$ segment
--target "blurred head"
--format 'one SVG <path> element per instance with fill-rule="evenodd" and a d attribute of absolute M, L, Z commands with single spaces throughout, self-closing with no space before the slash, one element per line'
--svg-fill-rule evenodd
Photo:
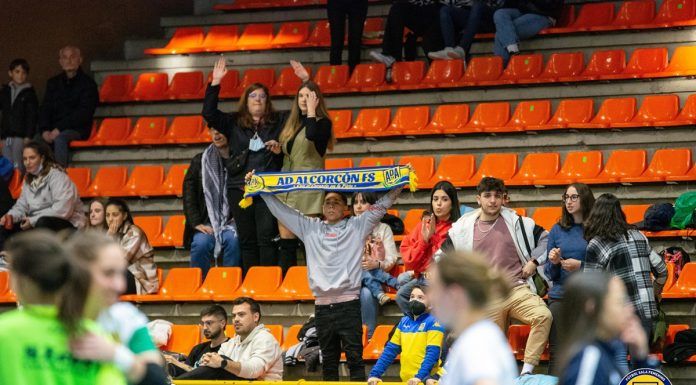
<path fill-rule="evenodd" d="M 200 324 L 202 328 L 205 338 L 211 340 L 218 338 L 224 333 L 227 322 L 227 314 L 223 307 L 217 305 L 213 305 L 206 308 L 201 311 L 201 319 Z"/>
<path fill-rule="evenodd" d="M 311 80 L 303 83 L 299 88 L 284 127 L 279 137 L 280 143 L 286 143 L 296 136 L 297 132 L 302 128 L 302 116 L 307 114 L 307 99 L 312 91 L 315 93 L 319 102 L 315 112 L 317 119 L 331 119 L 325 104 L 325 100 L 318 85 Z M 335 139 L 332 129 L 331 139 L 328 144 L 328 149 L 333 150 Z"/>
<path fill-rule="evenodd" d="M 90 202 L 89 207 L 89 227 L 94 228 L 103 229 L 107 228 L 105 212 L 106 205 L 107 201 L 103 198 L 95 198 Z"/>
<path fill-rule="evenodd" d="M 347 204 L 347 199 L 345 195 L 339 192 L 327 192 L 324 197 L 323 207 L 322 207 L 324 219 L 329 223 L 335 223 L 341 220 L 344 216 L 344 212 L 348 209 Z"/>
<path fill-rule="evenodd" d="M 351 200 L 351 206 L 353 215 L 357 216 L 363 213 L 369 209 L 371 205 L 375 204 L 378 198 L 376 193 L 372 192 L 357 192 L 352 195 Z"/>
<path fill-rule="evenodd" d="M 30 69 L 28 62 L 24 59 L 15 59 L 10 63 L 9 68 L 8 74 L 11 80 L 16 84 L 21 84 L 25 83 Z"/>
<path fill-rule="evenodd" d="M 584 235 L 586 240 L 590 240 L 595 237 L 611 241 L 617 241 L 628 234 L 628 230 L 635 227 L 626 222 L 626 218 L 618 198 L 612 194 L 606 193 L 597 198 L 589 215 L 585 220 L 584 225 Z"/>
<path fill-rule="evenodd" d="M 61 48 L 59 52 L 59 62 L 61 67 L 64 72 L 68 73 L 72 73 L 76 72 L 82 63 L 82 57 L 80 49 L 74 46 L 66 46 Z"/>
<path fill-rule="evenodd" d="M 23 161 L 27 174 L 27 182 L 31 183 L 35 177 L 48 174 L 51 169 L 56 166 L 51 149 L 48 145 L 42 142 L 35 141 L 31 141 L 24 145 L 23 156 Z"/>
<path fill-rule="evenodd" d="M 212 139 L 212 142 L 215 147 L 219 150 L 225 149 L 229 146 L 228 139 L 227 137 L 215 129 L 213 128 L 209 128 L 209 133 Z"/>
<path fill-rule="evenodd" d="M 590 188 L 586 184 L 580 183 L 575 183 L 568 186 L 562 197 L 563 204 L 562 209 L 562 216 L 559 222 L 560 226 L 564 228 L 569 228 L 575 223 L 574 216 L 578 215 L 582 218 L 583 222 L 588 218 L 593 206 L 595 202 L 594 196 Z"/>
<path fill-rule="evenodd" d="M 507 190 L 502 180 L 491 177 L 484 177 L 482 179 L 477 187 L 477 201 L 482 210 L 487 216 L 495 217 L 500 214 L 501 209 L 506 201 Z"/>
<path fill-rule="evenodd" d="M 232 304 L 232 320 L 236 334 L 245 337 L 251 333 L 260 322 L 261 314 L 260 305 L 253 299 L 246 297 L 241 297 L 234 300 Z"/>
<path fill-rule="evenodd" d="M 460 215 L 458 196 L 455 187 L 448 181 L 440 181 L 432 188 L 430 199 L 432 212 L 438 221 L 449 221 L 454 222 L 459 219 Z"/>
<path fill-rule="evenodd" d="M 112 198 L 107 201 L 106 207 L 106 218 L 107 226 L 111 226 L 111 224 L 115 222 L 119 222 L 123 225 L 124 224 L 133 224 L 132 216 L 128 206 L 125 201 L 116 198 Z"/>
<path fill-rule="evenodd" d="M 268 88 L 264 85 L 260 83 L 254 83 L 248 87 L 242 95 L 238 105 L 238 123 L 243 127 L 253 127 L 255 124 L 255 119 L 268 122 L 272 117 L 273 109 Z"/>

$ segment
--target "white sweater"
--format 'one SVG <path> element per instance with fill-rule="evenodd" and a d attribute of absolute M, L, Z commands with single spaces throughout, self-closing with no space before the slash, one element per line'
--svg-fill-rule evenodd
<path fill-rule="evenodd" d="M 263 324 L 259 324 L 242 342 L 239 335 L 237 335 L 221 345 L 218 353 L 236 362 L 239 362 L 241 367 L 239 377 L 251 380 L 278 381 L 282 381 L 283 371 L 282 351 L 278 343 L 275 338 L 271 333 Z"/>

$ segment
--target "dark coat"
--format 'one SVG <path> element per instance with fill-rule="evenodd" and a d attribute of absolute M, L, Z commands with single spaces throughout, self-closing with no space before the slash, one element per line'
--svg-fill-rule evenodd
<path fill-rule="evenodd" d="M 77 131 L 81 134 L 82 139 L 87 139 L 90 134 L 95 110 L 99 101 L 98 89 L 94 80 L 84 73 L 82 69 L 78 69 L 76 76 L 70 79 L 64 72 L 47 80 L 46 90 L 40 112 L 38 126 L 39 132 L 50 131 L 56 128 L 61 132 L 69 129 Z"/>
<path fill-rule="evenodd" d="M 38 99 L 35 91 L 33 87 L 26 88 L 20 91 L 13 104 L 11 100 L 11 87 L 5 84 L 0 91 L 0 109 L 2 113 L 2 120 L 0 124 L 0 138 L 4 139 L 10 137 L 33 138 L 37 122 L 38 112 Z"/>
<path fill-rule="evenodd" d="M 195 229 L 197 225 L 205 224 L 209 221 L 202 184 L 202 152 L 192 158 L 190 165 L 185 175 L 183 183 L 183 209 L 186 221 L 184 236 L 184 244 L 187 249 L 190 247 Z"/>

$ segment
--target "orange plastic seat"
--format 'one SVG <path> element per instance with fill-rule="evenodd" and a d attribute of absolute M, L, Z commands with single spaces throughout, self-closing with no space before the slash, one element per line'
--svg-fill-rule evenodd
<path fill-rule="evenodd" d="M 404 219 L 404 223 L 405 235 L 412 231 L 416 231 L 420 230 L 416 227 L 421 223 L 423 212 L 426 210 L 420 209 L 409 209 Z"/>
<path fill-rule="evenodd" d="M 417 185 L 420 185 L 420 181 L 429 181 L 433 176 L 435 172 L 435 159 L 431 156 L 402 156 L 399 161 L 399 165 L 406 165 L 410 164 L 415 172 L 417 179 Z"/>
<path fill-rule="evenodd" d="M 174 301 L 175 295 L 189 295 L 194 293 L 201 285 L 201 268 L 173 268 L 168 271 L 167 276 L 161 286 L 158 294 L 144 296 L 139 300 L 142 302 L 159 302 Z"/>
<path fill-rule="evenodd" d="M 353 168 L 353 160 L 350 158 L 330 158 L 325 160 L 325 170 L 332 170 L 348 168 Z"/>
<path fill-rule="evenodd" d="M 274 337 L 279 344 L 283 344 L 283 326 L 281 325 L 265 325 L 266 327 Z"/>
<path fill-rule="evenodd" d="M 610 2 L 606 3 L 587 3 L 582 5 L 575 21 L 569 27 L 563 28 L 554 28 L 555 33 L 564 33 L 588 31 L 596 27 L 611 25 L 615 17 L 614 12 L 614 4 Z"/>
<path fill-rule="evenodd" d="M 592 119 L 594 112 L 594 103 L 593 99 L 565 99 L 560 101 L 553 116 L 549 120 L 548 122 L 540 125 L 528 125 L 526 130 L 533 131 L 555 129 L 574 128 L 576 124 L 582 124 L 587 123 Z"/>
<path fill-rule="evenodd" d="M 204 39 L 204 32 L 202 27 L 181 27 L 176 29 L 175 33 L 164 48 L 152 48 L 143 50 L 145 54 L 156 55 L 179 54 L 183 54 L 195 52 L 202 46 Z"/>
<path fill-rule="evenodd" d="M 611 154 L 600 174 L 593 178 L 580 178 L 578 182 L 589 184 L 602 184 L 619 183 L 622 177 L 638 177 L 643 173 L 647 166 L 647 155 L 645 150 L 614 150 Z"/>
<path fill-rule="evenodd" d="M 523 360 L 527 342 L 531 330 L 529 325 L 510 325 L 508 331 L 508 341 L 516 360 Z M 540 358 L 543 361 L 549 361 L 549 348 L 547 343 L 546 347 Z"/>
<path fill-rule="evenodd" d="M 585 68 L 584 61 L 584 56 L 582 52 L 573 52 L 569 53 L 553 53 L 547 62 L 543 72 L 534 80 L 527 80 L 524 82 L 557 82 L 561 81 L 566 82 L 571 81 L 575 81 Z"/>
<path fill-rule="evenodd" d="M 201 143 L 201 135 L 204 126 L 203 119 L 200 115 L 192 115 L 190 116 L 178 116 L 173 119 L 163 139 L 163 142 L 174 144 L 180 144 Z"/>
<path fill-rule="evenodd" d="M 561 207 L 539 207 L 535 209 L 531 217 L 537 225 L 541 226 L 549 232 L 555 223 L 556 224 L 560 218 L 562 213 Z"/>
<path fill-rule="evenodd" d="M 302 47 L 309 37 L 310 31 L 310 22 L 306 21 L 302 21 L 300 22 L 287 22 L 282 24 L 278 32 L 270 43 L 273 48 L 279 48 Z"/>
<path fill-rule="evenodd" d="M 153 295 L 158 295 L 160 291 L 158 290 L 156 294 L 137 294 L 121 295 L 119 298 L 120 301 L 127 302 L 142 302 L 142 298 Z M 156 270 L 157 280 L 160 285 L 160 289 L 161 291 L 161 284 L 163 281 L 163 271 L 160 267 Z"/>
<path fill-rule="evenodd" d="M 612 75 L 618 76 L 623 73 L 626 67 L 626 54 L 624 50 L 620 49 L 614 49 L 612 50 L 601 50 L 593 52 L 587 66 L 579 76 L 574 77 L 574 79 L 567 79 L 563 78 L 559 81 L 568 81 L 572 80 L 583 81 L 596 80 L 600 78 L 600 77 Z"/>
<path fill-rule="evenodd" d="M 309 37 L 306 42 L 306 46 L 319 47 L 328 47 L 330 44 L 330 32 L 328 20 L 325 19 L 317 21 Z"/>
<path fill-rule="evenodd" d="M 89 136 L 86 140 L 79 140 L 71 141 L 70 143 L 70 147 L 91 147 L 94 145 L 93 141 L 96 136 L 97 132 L 97 122 L 93 121 Z"/>
<path fill-rule="evenodd" d="M 329 116 L 332 121 L 332 129 L 336 138 L 346 138 L 351 127 L 352 121 L 352 110 L 329 110 Z"/>
<path fill-rule="evenodd" d="M 691 76 L 696 75 L 696 63 L 693 62 L 696 60 L 696 46 L 679 46 L 674 51 L 668 66 L 663 70 L 659 70 L 643 75 L 644 78 L 664 77 L 687 76 Z"/>
<path fill-rule="evenodd" d="M 655 18 L 646 25 L 638 25 L 634 28 L 662 28 L 682 26 L 690 26 L 696 24 L 696 2 L 693 0 L 664 0 L 661 4 L 660 8 Z"/>
<path fill-rule="evenodd" d="M 373 133 L 365 131 L 365 136 L 384 136 L 407 135 L 421 135 L 421 131 L 429 121 L 430 110 L 429 106 L 412 106 L 408 107 L 402 107 L 398 108 L 390 125 L 384 130 Z"/>
<path fill-rule="evenodd" d="M 91 182 L 91 169 L 86 167 L 72 168 L 74 167 L 69 167 L 65 169 L 68 176 L 69 176 L 72 182 L 76 185 L 78 192 L 81 197 L 85 197 L 88 189 Z"/>
<path fill-rule="evenodd" d="M 164 181 L 164 167 L 160 165 L 139 165 L 134 167 L 126 184 L 122 190 L 121 195 L 126 196 L 146 196 L 143 191 L 153 191 L 160 187 Z"/>
<path fill-rule="evenodd" d="M 501 57 L 497 56 L 486 56 L 484 57 L 475 57 L 470 60 L 468 64 L 465 72 L 461 80 L 460 84 L 466 86 L 481 85 L 482 83 L 491 84 L 495 84 L 502 74 L 503 70 L 503 62 Z"/>
<path fill-rule="evenodd" d="M 10 276 L 9 271 L 0 271 L 0 303 L 16 303 L 16 296 L 12 291 L 10 287 Z"/>
<path fill-rule="evenodd" d="M 383 36 L 384 30 L 384 18 L 369 18 L 365 21 L 363 33 L 362 45 L 378 45 L 382 43 Z"/>
<path fill-rule="evenodd" d="M 366 157 L 360 160 L 358 167 L 366 167 L 392 166 L 395 163 L 393 158 L 389 157 Z"/>
<path fill-rule="evenodd" d="M 505 84 L 525 83 L 534 82 L 541 75 L 543 68 L 543 56 L 540 54 L 532 54 L 530 55 L 516 55 L 512 56 L 506 68 L 498 80 L 494 83 Z M 480 84 L 486 84 L 486 82 L 481 82 Z"/>
<path fill-rule="evenodd" d="M 321 66 L 315 75 L 314 80 L 321 89 L 323 93 L 327 94 L 343 92 L 347 90 L 346 86 L 349 78 L 349 69 L 348 65 L 338 65 L 334 66 L 328 65 L 330 66 Z"/>
<path fill-rule="evenodd" d="M 264 85 L 270 89 L 274 85 L 275 75 L 274 69 L 270 68 L 261 68 L 259 69 L 247 69 L 233 94 L 237 97 L 241 96 L 246 89 L 246 88 L 255 83 L 260 83 Z"/>
<path fill-rule="evenodd" d="M 536 125 L 543 125 L 549 121 L 551 113 L 551 102 L 548 100 L 535 100 L 533 101 L 523 101 L 518 104 L 512 116 L 509 121 L 499 132 L 504 132 L 525 131 L 529 126 Z M 489 132 L 487 129 L 483 131 Z"/>
<path fill-rule="evenodd" d="M 208 272 L 203 283 L 195 292 L 186 294 L 174 294 L 174 301 L 212 301 L 214 296 L 222 296 L 230 298 L 239 287 L 242 281 L 242 275 L 241 268 L 237 267 L 213 267 Z"/>
<path fill-rule="evenodd" d="M 602 171 L 602 153 L 599 151 L 579 151 L 568 153 L 561 169 L 553 178 L 541 178 L 533 180 L 535 185 L 567 185 L 575 182 L 581 178 L 594 178 Z"/>
<path fill-rule="evenodd" d="M 292 325 L 288 330 L 285 336 L 283 343 L 281 346 L 281 350 L 285 352 L 290 348 L 295 345 L 299 343 L 298 335 L 303 325 Z"/>
<path fill-rule="evenodd" d="M 696 298 L 696 262 L 690 262 L 684 265 L 678 278 L 674 285 L 670 288 L 663 292 L 663 298 Z"/>
<path fill-rule="evenodd" d="M 371 338 L 366 346 L 363 351 L 363 359 L 368 360 L 378 360 L 383 351 L 385 345 L 389 340 L 389 335 L 394 327 L 394 325 L 378 325 L 375 329 Z"/>
<path fill-rule="evenodd" d="M 133 89 L 131 95 L 131 99 L 135 101 L 155 101 L 167 99 L 166 93 L 168 86 L 168 77 L 167 73 L 144 73 L 139 76 L 134 88 Z"/>
<path fill-rule="evenodd" d="M 175 352 L 188 355 L 193 347 L 201 342 L 201 333 L 198 325 L 182 325 L 174 324 L 172 327 L 172 332 L 168 342 L 161 350 Z"/>
<path fill-rule="evenodd" d="M 504 127 L 510 119 L 510 107 L 508 102 L 496 102 L 492 103 L 482 103 L 478 104 L 466 126 L 466 130 L 469 132 L 494 132 L 496 128 Z"/>
<path fill-rule="evenodd" d="M 425 75 L 425 63 L 422 61 L 412 61 L 408 62 L 396 62 L 392 67 L 392 82 L 391 87 L 394 89 L 408 90 L 409 89 L 418 89 Z"/>
<path fill-rule="evenodd" d="M 100 124 L 96 135 L 91 141 L 93 146 L 118 145 L 126 145 L 126 139 L 129 135 L 131 130 L 131 122 L 130 118 L 105 118 Z"/>
<path fill-rule="evenodd" d="M 628 122 L 632 120 L 636 112 L 636 99 L 633 97 L 627 97 L 623 98 L 611 98 L 605 99 L 596 115 L 594 117 L 589 123 L 575 123 L 570 127 L 575 128 L 583 128 L 596 129 L 607 128 L 615 124 Z"/>
<path fill-rule="evenodd" d="M 140 188 L 140 196 L 165 196 L 167 195 L 182 196 L 183 184 L 184 178 L 190 164 L 179 164 L 177 165 L 172 165 L 169 169 L 166 177 L 161 184 L 152 188 Z"/>
<path fill-rule="evenodd" d="M 257 293 L 255 299 L 262 301 L 313 301 L 315 298 L 309 286 L 308 275 L 306 266 L 293 266 L 288 270 L 282 283 L 274 293 Z"/>
<path fill-rule="evenodd" d="M 430 63 L 428 71 L 421 83 L 421 88 L 452 87 L 457 86 L 464 73 L 464 66 L 462 60 L 435 60 Z"/>
<path fill-rule="evenodd" d="M 102 84 L 99 93 L 100 101 L 105 103 L 116 102 L 122 102 L 131 100 L 131 94 L 133 87 L 133 76 L 130 74 L 107 75 Z"/>
<path fill-rule="evenodd" d="M 163 221 L 161 216 L 135 216 L 133 219 L 135 225 L 142 229 L 146 235 L 149 240 L 153 240 L 158 238 L 162 234 Z"/>
<path fill-rule="evenodd" d="M 612 123 L 610 127 L 615 127 L 619 128 L 626 127 L 658 126 L 657 122 L 666 123 L 669 125 L 675 125 L 668 123 L 676 121 L 679 111 L 679 96 L 672 94 L 665 94 L 663 95 L 648 95 L 644 97 L 643 102 L 641 106 L 631 121 L 627 122 L 623 122 Z"/>
<path fill-rule="evenodd" d="M 182 72 L 174 74 L 170 85 L 166 93 L 168 99 L 177 100 L 183 100 L 200 99 L 204 97 L 203 74 L 201 71 L 194 71 L 190 72 Z"/>
<path fill-rule="evenodd" d="M 646 211 L 650 206 L 648 203 L 643 205 L 623 205 L 622 210 L 626 218 L 627 223 L 631 224 L 639 222 L 644 219 L 644 215 Z"/>
<path fill-rule="evenodd" d="M 576 18 L 575 10 L 575 6 L 571 4 L 565 4 L 562 9 L 561 14 L 554 27 L 547 28 L 539 32 L 540 35 L 548 34 L 552 34 L 563 33 L 563 28 L 566 28 L 570 26 L 575 22 Z"/>
<path fill-rule="evenodd" d="M 282 269 L 278 266 L 254 266 L 249 269 L 241 286 L 233 294 L 231 298 L 216 295 L 212 296 L 215 301 L 228 301 L 238 297 L 245 296 L 257 299 L 257 295 L 267 295 L 275 293 L 282 283 Z"/>
<path fill-rule="evenodd" d="M 185 225 L 185 217 L 182 215 L 175 215 L 170 217 L 162 233 L 154 242 L 151 240 L 152 246 L 159 247 L 183 247 L 183 237 Z"/>
<path fill-rule="evenodd" d="M 656 6 L 654 0 L 639 0 L 637 1 L 628 1 L 622 2 L 616 17 L 612 23 L 606 26 L 598 26 L 590 28 L 593 31 L 599 31 L 636 28 L 633 26 L 648 24 L 654 19 Z"/>
<path fill-rule="evenodd" d="M 671 122 L 656 122 L 656 125 L 680 125 L 682 126 L 687 125 L 691 125 L 696 123 L 696 93 L 688 96 L 684 105 L 679 113 L 675 119 Z"/>
<path fill-rule="evenodd" d="M 419 181 L 419 187 L 427 188 L 431 188 L 440 181 L 444 180 L 448 181 L 457 187 L 461 187 L 475 174 L 475 159 L 473 155 L 467 154 L 457 154 L 455 155 L 443 155 L 440 159 L 437 169 L 430 180 L 426 181 Z"/>
<path fill-rule="evenodd" d="M 140 117 L 137 121 L 133 129 L 125 140 L 129 144 L 135 145 L 140 144 L 164 144 L 165 138 L 167 121 L 165 117 Z"/>
<path fill-rule="evenodd" d="M 23 182 L 23 177 L 19 169 L 14 169 L 13 174 L 8 184 L 9 189 L 13 198 L 17 200 L 21 193 Z"/>
<path fill-rule="evenodd" d="M 247 24 L 244 29 L 244 30 L 236 43 L 235 50 L 255 50 L 270 49 L 274 35 L 274 25 L 271 23 L 266 23 L 264 24 Z"/>
<path fill-rule="evenodd" d="M 493 177 L 505 180 L 513 177 L 517 171 L 517 154 L 511 154 L 489 153 L 484 156 L 478 169 L 474 175 L 466 182 L 462 185 L 469 187 L 478 185 L 483 177 Z"/>
<path fill-rule="evenodd" d="M 106 167 L 102 167 L 98 170 L 87 191 L 87 195 L 92 197 L 97 196 L 119 196 L 123 189 L 127 180 L 127 171 L 126 167 L 120 166 L 108 166 Z"/>
<path fill-rule="evenodd" d="M 661 72 L 667 67 L 668 61 L 668 53 L 667 48 L 638 48 L 634 50 L 623 72 L 619 74 L 611 74 L 599 76 L 603 80 L 619 79 L 640 78 L 649 77 L 649 74 Z"/>
<path fill-rule="evenodd" d="M 350 130 L 344 133 L 342 137 L 361 137 L 370 133 L 380 132 L 386 129 L 390 122 L 391 109 L 387 108 L 379 108 L 377 109 L 362 109 L 358 115 Z"/>
<path fill-rule="evenodd" d="M 352 92 L 375 92 L 383 90 L 383 86 L 385 81 L 386 66 L 382 63 L 365 63 L 357 65 L 350 76 L 350 78 L 345 86 L 346 90 Z"/>
<path fill-rule="evenodd" d="M 283 95 L 294 96 L 299 90 L 299 88 L 302 84 L 302 80 L 296 76 L 292 67 L 287 67 L 282 69 L 278 78 L 276 82 L 270 90 L 271 95 Z M 305 67 L 305 68 L 311 77 L 311 68 Z"/>
<path fill-rule="evenodd" d="M 220 86 L 220 90 L 219 97 L 224 99 L 225 98 L 236 98 L 241 96 L 242 91 L 239 91 L 239 74 L 238 70 L 228 69 L 228 71 L 221 81 Z M 212 74 L 210 74 L 208 81 L 212 80 Z"/>
<path fill-rule="evenodd" d="M 670 182 L 691 181 L 696 181 L 696 165 L 694 165 L 686 174 L 682 175 L 671 175 L 666 177 L 665 179 L 668 183 Z"/>
<path fill-rule="evenodd" d="M 634 177 L 625 177 L 621 178 L 621 183 L 640 183 L 665 181 L 667 176 L 679 176 L 687 174 L 692 165 L 692 158 L 691 149 L 687 148 L 679 149 L 660 149 L 655 152 L 647 169 L 640 176 Z"/>
<path fill-rule="evenodd" d="M 222 52 L 235 50 L 239 35 L 239 27 L 236 25 L 219 25 L 217 26 L 212 26 L 208 31 L 203 42 L 201 51 L 210 52 Z"/>
<path fill-rule="evenodd" d="M 466 127 L 469 117 L 469 108 L 468 104 L 447 104 L 443 105 L 439 105 L 436 110 L 431 121 L 424 130 L 425 133 L 430 134 L 435 134 L 439 133 L 448 134 L 455 134 L 466 133 Z"/>
<path fill-rule="evenodd" d="M 505 181 L 505 185 L 533 185 L 535 179 L 544 179 L 553 178 L 558 172 L 560 168 L 560 155 L 554 152 L 552 153 L 533 153 L 526 155 L 518 172 L 511 178 Z"/>

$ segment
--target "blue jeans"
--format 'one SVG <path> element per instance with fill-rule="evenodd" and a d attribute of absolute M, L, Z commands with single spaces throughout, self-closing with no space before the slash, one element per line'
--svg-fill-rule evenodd
<path fill-rule="evenodd" d="M 52 147 L 54 153 L 54 157 L 57 163 L 63 167 L 67 167 L 69 160 L 69 148 L 70 142 L 77 140 L 83 139 L 81 135 L 77 130 L 67 129 L 60 132 L 60 133 L 49 146 Z M 43 141 L 43 139 L 39 133 L 40 140 Z"/>
<path fill-rule="evenodd" d="M 397 292 L 396 301 L 399 307 L 404 314 L 411 317 L 409 306 L 411 292 L 415 286 L 426 286 L 426 282 L 424 277 L 415 278 L 411 279 L 410 275 L 403 273 L 397 278 L 401 286 Z"/>
<path fill-rule="evenodd" d="M 382 283 L 399 290 L 399 284 L 396 278 L 392 276 L 388 273 L 381 269 L 377 268 L 372 270 L 363 272 L 362 283 L 363 286 L 369 289 L 374 298 L 378 299 L 384 292 L 382 287 Z"/>
<path fill-rule="evenodd" d="M 366 325 L 368 334 L 368 339 L 371 338 L 377 325 L 377 320 L 379 308 L 379 304 L 368 288 L 364 286 L 362 286 L 360 294 L 360 300 L 362 319 L 362 323 Z"/>
<path fill-rule="evenodd" d="M 493 30 L 493 9 L 487 6 L 483 0 L 474 0 L 470 7 L 456 7 L 449 5 L 440 8 L 440 25 L 444 43 L 446 47 L 454 47 L 458 45 L 464 49 L 467 57 L 476 34 L 481 30 Z M 456 40 L 461 31 L 461 38 L 457 44 Z"/>
<path fill-rule="evenodd" d="M 536 35 L 542 30 L 551 26 L 552 22 L 548 17 L 531 13 L 524 14 L 519 10 L 515 8 L 505 8 L 495 11 L 493 17 L 496 29 L 494 45 L 494 53 L 502 58 L 506 66 L 511 54 L 506 50 L 509 45 L 516 44 L 522 40 L 528 39 Z"/>
<path fill-rule="evenodd" d="M 208 271 L 211 267 L 211 262 L 213 255 L 215 244 L 215 239 L 213 235 L 200 232 L 196 232 L 193 237 L 191 245 L 191 259 L 190 263 L 191 267 L 197 267 L 201 269 L 203 278 L 206 276 Z M 222 232 L 222 267 L 241 267 L 240 247 L 238 239 L 235 232 L 230 230 Z"/>

